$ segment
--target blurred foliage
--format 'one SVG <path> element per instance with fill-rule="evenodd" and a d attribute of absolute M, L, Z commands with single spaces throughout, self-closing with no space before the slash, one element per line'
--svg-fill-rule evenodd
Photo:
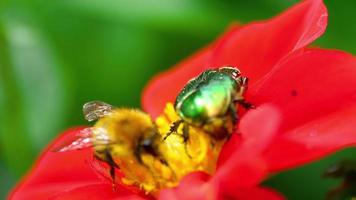
<path fill-rule="evenodd" d="M 237 21 L 244 23 L 254 20 L 266 19 L 278 13 L 297 2 L 297 0 L 256 0 L 252 1 L 240 0 L 172 0 L 168 1 L 148 0 L 134 0 L 130 1 L 116 0 L 11 0 L 1 0 L 0 5 L 0 177 L 0 193 L 4 196 L 9 189 L 29 168 L 41 149 L 61 131 L 69 127 L 86 123 L 82 118 L 81 109 L 82 104 L 88 101 L 97 99 L 121 106 L 139 107 L 141 91 L 149 79 L 158 72 L 168 68 L 211 41 L 224 31 L 230 22 Z M 273 177 L 267 184 L 274 186 L 292 199 L 321 199 L 333 181 L 320 179 L 320 175 L 329 162 L 355 153 L 354 149 L 337 154 L 320 162 Z M 356 25 L 356 0 L 326 0 L 330 17 L 327 33 L 315 43 L 320 47 L 336 48 L 356 53 Z"/>

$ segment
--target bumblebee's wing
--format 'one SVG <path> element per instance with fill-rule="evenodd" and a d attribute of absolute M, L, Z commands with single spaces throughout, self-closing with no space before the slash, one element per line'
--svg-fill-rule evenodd
<path fill-rule="evenodd" d="M 67 151 L 78 150 L 95 146 L 112 144 L 115 142 L 110 141 L 108 136 L 104 129 L 96 128 L 86 128 L 69 137 L 70 138 L 65 138 L 63 143 L 57 146 L 52 150 L 55 152 L 63 152 Z M 83 107 L 83 112 L 85 119 L 89 121 L 93 121 L 105 116 L 109 115 L 114 107 L 104 102 L 98 101 L 92 101 L 87 103 Z"/>
<path fill-rule="evenodd" d="M 90 122 L 98 119 L 104 116 L 109 115 L 114 107 L 111 105 L 104 102 L 98 101 L 90 101 L 92 102 L 85 103 L 83 106 L 83 113 L 85 117 L 86 120 Z"/>
<path fill-rule="evenodd" d="M 79 131 L 73 135 L 69 136 L 69 137 L 64 139 L 64 142 L 56 146 L 52 149 L 52 151 L 57 152 L 64 152 L 68 151 L 79 150 L 96 146 L 101 145 L 107 145 L 113 143 L 111 142 L 110 142 L 109 138 L 106 133 L 99 129 L 91 128 L 86 128 L 84 129 Z"/>

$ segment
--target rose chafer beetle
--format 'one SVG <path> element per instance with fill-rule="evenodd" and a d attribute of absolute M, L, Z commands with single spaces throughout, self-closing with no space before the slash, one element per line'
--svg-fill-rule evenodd
<path fill-rule="evenodd" d="M 189 137 L 189 125 L 203 128 L 209 134 L 217 139 L 222 139 L 228 137 L 234 130 L 234 128 L 238 120 L 238 116 L 236 108 L 237 103 L 247 109 L 252 107 L 252 105 L 246 102 L 243 96 L 247 88 L 248 78 L 241 75 L 240 71 L 234 67 L 220 67 L 222 68 L 206 70 L 186 84 L 176 98 L 174 106 L 176 111 L 180 118 L 181 119 L 173 123 L 170 130 L 165 138 L 166 138 L 172 133 L 176 133 L 179 126 L 183 123 L 183 137 L 186 142 Z"/>

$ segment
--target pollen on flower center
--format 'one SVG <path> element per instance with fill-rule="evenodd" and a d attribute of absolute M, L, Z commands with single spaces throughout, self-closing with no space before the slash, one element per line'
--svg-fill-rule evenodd
<path fill-rule="evenodd" d="M 172 103 L 168 103 L 165 108 L 163 113 L 157 118 L 155 122 L 162 139 L 158 147 L 162 155 L 160 159 L 147 154 L 142 156 L 143 164 L 130 165 L 130 168 L 126 167 L 120 167 L 121 171 L 125 174 L 122 180 L 125 184 L 132 185 L 137 185 L 148 193 L 155 194 L 161 189 L 171 187 L 177 186 L 181 179 L 186 175 L 192 172 L 198 171 L 202 171 L 208 174 L 213 174 L 215 170 L 217 159 L 225 140 L 215 140 L 202 130 L 201 128 L 189 126 L 189 139 L 185 142 L 182 134 L 182 126 L 178 128 L 177 133 L 172 134 L 164 140 L 164 138 L 169 131 L 173 122 L 180 120 L 174 109 Z M 165 162 L 161 162 L 163 158 Z"/>

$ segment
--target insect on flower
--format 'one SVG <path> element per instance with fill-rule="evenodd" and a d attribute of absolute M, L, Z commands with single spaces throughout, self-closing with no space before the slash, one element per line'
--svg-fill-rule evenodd
<path fill-rule="evenodd" d="M 327 10 L 322 0 L 304 0 L 272 19 L 237 27 L 233 27 L 213 44 L 208 46 L 174 68 L 155 77 L 146 87 L 142 100 L 143 110 L 154 117 L 158 117 L 153 123 L 157 125 L 158 133 L 163 137 L 168 133 L 171 125 L 182 118 L 171 103 L 168 107 L 167 102 L 173 101 L 184 84 L 195 75 L 204 71 L 210 66 L 222 66 L 226 64 L 237 66 L 251 81 L 247 99 L 260 107 L 247 113 L 239 121 L 240 135 L 234 133 L 221 153 L 211 154 L 211 136 L 205 135 L 201 124 L 195 125 L 186 120 L 189 125 L 189 141 L 187 146 L 191 159 L 185 153 L 181 126 L 177 130 L 178 134 L 172 134 L 159 143 L 159 151 L 173 170 L 178 181 L 170 185 L 166 182 L 155 189 L 159 200 L 172 199 L 285 199 L 275 191 L 260 184 L 271 175 L 306 164 L 346 147 L 355 146 L 356 142 L 355 126 L 356 122 L 355 87 L 350 87 L 356 84 L 356 61 L 355 56 L 336 50 L 314 49 L 307 47 L 325 31 L 327 23 Z M 109 182 L 105 182 L 88 167 L 86 160 L 92 156 L 90 149 L 67 152 L 59 155 L 50 152 L 46 149 L 23 181 L 15 187 L 9 197 L 14 200 L 33 199 L 122 199 L 137 198 L 152 199 L 150 195 L 145 196 L 131 191 L 122 183 L 117 184 L 118 193 L 113 191 Z M 49 146 L 55 146 L 76 133 L 79 129 L 68 129 Z M 170 170 L 159 159 L 153 159 L 166 170 L 168 178 Z M 143 162 L 148 162 L 148 157 L 141 153 Z M 212 162 L 219 155 L 219 164 Z M 130 158 L 136 159 L 131 148 Z M 207 171 L 208 176 L 197 171 Z M 116 163 L 120 160 L 113 156 Z M 211 162 L 210 166 L 202 162 Z M 122 171 L 126 169 L 118 164 Z M 134 172 L 135 168 L 126 173 Z"/>
<path fill-rule="evenodd" d="M 154 193 L 160 189 L 175 186 L 183 176 L 198 169 L 211 173 L 215 167 L 216 159 L 223 143 L 221 142 L 214 147 L 210 147 L 211 137 L 192 128 L 191 131 L 195 141 L 189 144 L 194 159 L 189 155 L 185 156 L 187 145 L 183 142 L 179 136 L 164 141 L 161 132 L 165 132 L 164 124 L 168 125 L 170 121 L 164 122 L 167 117 L 162 117 L 158 118 L 158 124 L 152 121 L 149 115 L 137 109 L 114 108 L 113 106 L 99 101 L 94 101 L 86 103 L 83 107 L 83 110 L 86 120 L 91 121 L 97 120 L 94 126 L 77 132 L 69 138 L 63 143 L 53 149 L 56 152 L 64 152 L 94 147 L 94 158 L 109 165 L 109 172 L 114 190 L 117 182 L 116 175 L 116 168 L 123 174 L 120 181 L 127 185 L 134 185 L 139 187 L 148 193 Z M 168 114 L 174 117 L 174 111 L 168 106 Z M 208 154 L 214 156 L 207 161 L 205 158 Z M 181 169 L 184 165 L 193 166 Z"/>
<path fill-rule="evenodd" d="M 180 125 L 183 124 L 183 136 L 187 141 L 189 137 L 189 125 L 197 126 L 202 128 L 213 137 L 217 139 L 223 139 L 231 134 L 238 120 L 238 116 L 236 108 L 236 104 L 239 104 L 247 109 L 253 107 L 250 103 L 246 102 L 243 96 L 247 88 L 248 78 L 241 75 L 240 71 L 234 67 L 222 67 L 217 69 L 210 69 L 203 72 L 199 75 L 188 82 L 181 91 L 176 98 L 174 106 L 177 113 L 181 119 L 173 123 L 172 127 L 165 137 L 166 139 L 171 133 L 175 133 Z"/>
<path fill-rule="evenodd" d="M 54 151 L 63 152 L 91 147 L 94 147 L 94 154 L 95 158 L 106 163 L 110 166 L 110 176 L 115 187 L 115 168 L 120 169 L 125 175 L 126 179 L 135 182 L 151 184 L 155 181 L 154 178 L 167 173 L 160 172 L 152 165 L 153 161 L 160 170 L 171 171 L 167 163 L 160 152 L 158 146 L 161 139 L 156 127 L 149 115 L 137 109 L 132 109 L 114 108 L 110 105 L 99 101 L 94 101 L 84 104 L 83 109 L 85 117 L 88 121 L 98 120 L 93 127 L 84 129 L 70 138 L 64 143 L 54 149 Z M 171 172 L 169 178 L 174 178 Z"/>

